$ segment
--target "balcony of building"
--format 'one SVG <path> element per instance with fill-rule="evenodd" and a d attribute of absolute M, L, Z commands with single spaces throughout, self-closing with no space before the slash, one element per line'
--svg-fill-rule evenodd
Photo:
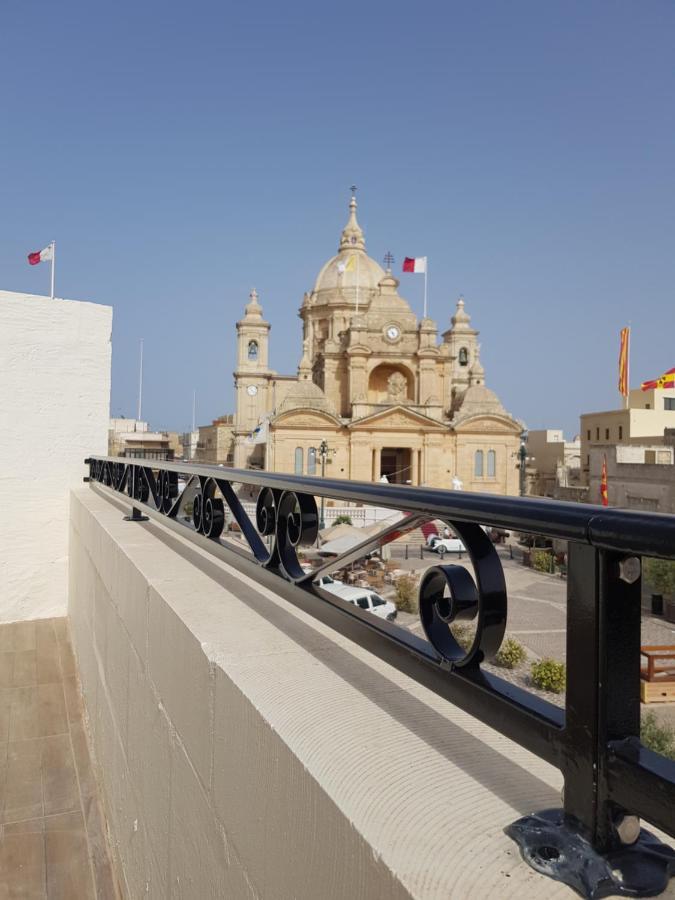
<path fill-rule="evenodd" d="M 675 867 L 675 764 L 640 744 L 640 586 L 643 556 L 674 556 L 675 526 L 671 517 L 381 483 L 364 484 L 148 459 L 107 458 L 107 383 L 96 358 L 109 348 L 110 320 L 99 310 L 62 310 L 68 358 L 52 420 L 43 409 L 41 428 L 64 439 L 48 457 L 27 430 L 4 466 L 6 514 L 2 522 L 2 643 L 0 897 L 317 900 L 416 898 L 549 898 L 665 894 Z M 567 577 L 560 602 L 539 602 L 544 617 L 565 633 L 566 691 L 558 700 L 527 688 L 491 666 L 527 582 L 507 583 L 508 558 L 491 544 L 481 525 L 537 533 L 569 542 Z M 319 579 L 389 547 L 429 519 L 447 522 L 464 541 L 465 560 L 429 557 L 418 587 L 419 611 L 391 622 L 324 588 Z M 327 560 L 317 552 L 318 509 L 331 501 L 391 511 L 392 517 L 374 516 L 366 537 Z M 17 416 L 53 384 L 55 375 L 26 368 L 16 386 Z M 463 622 L 474 628 L 466 645 L 453 629 Z M 81 334 L 86 334 L 80 369 L 72 364 Z M 83 408 L 81 385 L 100 383 Z M 49 352 L 46 364 L 58 366 L 66 354 Z"/>

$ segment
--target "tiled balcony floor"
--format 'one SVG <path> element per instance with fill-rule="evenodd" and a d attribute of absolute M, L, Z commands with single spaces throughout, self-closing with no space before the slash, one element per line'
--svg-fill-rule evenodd
<path fill-rule="evenodd" d="M 82 718 L 82 709 L 66 618 L 0 625 L 0 900 L 54 900 L 87 900 L 97 898 L 116 900 L 116 893 Z"/>

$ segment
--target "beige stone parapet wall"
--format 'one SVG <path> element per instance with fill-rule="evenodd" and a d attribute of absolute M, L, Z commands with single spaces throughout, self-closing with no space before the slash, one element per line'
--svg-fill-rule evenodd
<path fill-rule="evenodd" d="M 262 578 L 253 580 L 154 523 L 125 523 L 120 508 L 87 487 L 71 495 L 69 614 L 96 761 L 118 866 L 130 898 L 317 900 L 391 900 L 398 898 L 572 898 L 572 891 L 529 870 L 501 829 L 523 814 L 559 804 L 560 777 L 553 769 L 279 597 Z"/>

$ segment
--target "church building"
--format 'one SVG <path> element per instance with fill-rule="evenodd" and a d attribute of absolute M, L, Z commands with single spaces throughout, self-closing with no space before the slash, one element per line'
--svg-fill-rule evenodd
<path fill-rule="evenodd" d="M 303 324 L 302 353 L 296 376 L 279 375 L 269 367 L 270 328 L 255 290 L 251 292 L 244 316 L 237 324 L 236 412 L 234 422 L 234 466 L 308 475 L 321 475 L 321 446 L 323 442 L 327 477 L 368 481 L 386 479 L 392 483 L 451 488 L 506 494 L 518 494 L 517 454 L 523 425 L 503 408 L 495 393 L 485 386 L 478 341 L 463 299 L 459 299 L 448 329 L 439 336 L 437 323 L 429 318 L 418 318 L 398 292 L 399 280 L 367 255 L 364 234 L 357 221 L 355 197 L 351 199 L 348 221 L 340 238 L 338 252 L 322 266 L 312 290 L 305 294 L 299 314 Z"/>

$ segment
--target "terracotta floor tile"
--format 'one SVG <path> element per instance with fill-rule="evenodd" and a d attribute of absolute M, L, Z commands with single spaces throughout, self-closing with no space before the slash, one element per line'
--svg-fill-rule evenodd
<path fill-rule="evenodd" d="M 4 834 L 12 834 L 37 833 L 42 834 L 44 831 L 44 826 L 45 820 L 43 816 L 38 818 L 23 820 L 19 822 L 10 823 L 3 825 Z"/>
<path fill-rule="evenodd" d="M 76 674 L 76 664 L 74 654 L 69 640 L 64 640 L 58 644 L 61 662 L 62 673 L 64 677 Z"/>
<path fill-rule="evenodd" d="M 0 688 L 8 688 L 13 686 L 14 654 L 10 652 L 0 652 Z"/>
<path fill-rule="evenodd" d="M 0 652 L 12 652 L 11 641 L 11 624 L 6 623 L 1 625 L 0 626 Z"/>
<path fill-rule="evenodd" d="M 62 684 L 41 684 L 37 686 L 39 702 L 39 719 L 41 736 L 65 733 L 68 729 L 68 725 L 63 688 Z"/>
<path fill-rule="evenodd" d="M 14 652 L 19 652 L 27 650 L 36 650 L 36 623 L 33 621 L 20 622 L 12 623 L 8 626 L 9 630 L 7 638 L 11 645 L 4 648 Z"/>
<path fill-rule="evenodd" d="M 54 640 L 54 644 L 46 643 L 41 647 L 38 643 L 38 648 L 36 652 L 36 680 L 39 684 L 60 682 L 62 678 L 59 659 L 58 646 Z"/>
<path fill-rule="evenodd" d="M 14 654 L 14 666 L 12 682 L 13 687 L 31 686 L 37 684 L 37 658 L 35 650 L 19 651 Z"/>
<path fill-rule="evenodd" d="M 77 677 L 77 675 L 68 676 L 63 679 L 63 685 L 65 697 L 67 715 L 70 725 L 82 723 L 82 704 Z"/>
<path fill-rule="evenodd" d="M 38 739 L 13 742 L 8 743 L 3 787 L 0 796 L 0 822 L 15 822 L 43 816 L 41 763 L 42 755 L 42 741 Z"/>
<path fill-rule="evenodd" d="M 69 638 L 67 620 L 64 616 L 60 618 L 56 618 L 51 620 L 52 625 L 57 641 L 63 641 Z"/>
<path fill-rule="evenodd" d="M 95 900 L 86 836 L 81 813 L 45 819 L 45 836 L 47 898 L 51 900 Z"/>
<path fill-rule="evenodd" d="M 41 768 L 44 810 L 45 817 L 58 813 L 67 813 L 80 810 L 80 802 L 78 785 L 69 734 L 48 737 L 43 739 Z"/>
<path fill-rule="evenodd" d="M 54 619 L 46 619 L 36 621 L 36 647 L 39 649 L 42 645 L 43 647 L 47 644 L 55 644 L 57 641 L 54 625 Z"/>
<path fill-rule="evenodd" d="M 0 895 L 10 900 L 43 900 L 47 897 L 45 879 L 45 838 L 41 832 L 30 832 L 26 833 L 5 833 L 0 844 Z M 71 898 L 79 896 L 75 892 Z"/>
<path fill-rule="evenodd" d="M 40 736 L 38 709 L 38 686 L 25 687 L 14 688 L 9 691 L 11 698 L 11 707 L 9 727 L 9 740 L 12 741 L 32 739 Z"/>
<path fill-rule="evenodd" d="M 9 741 L 23 740 L 55 734 L 65 733 L 68 729 L 65 701 L 62 684 L 53 683 L 10 689 L 12 694 L 9 733 Z"/>
<path fill-rule="evenodd" d="M 6 742 L 9 738 L 10 719 L 12 700 L 12 694 L 10 690 L 4 689 L 0 689 L 0 743 Z"/>
<path fill-rule="evenodd" d="M 0 625 L 0 900 L 119 900 L 113 871 L 83 722 L 82 703 L 66 618 Z"/>

